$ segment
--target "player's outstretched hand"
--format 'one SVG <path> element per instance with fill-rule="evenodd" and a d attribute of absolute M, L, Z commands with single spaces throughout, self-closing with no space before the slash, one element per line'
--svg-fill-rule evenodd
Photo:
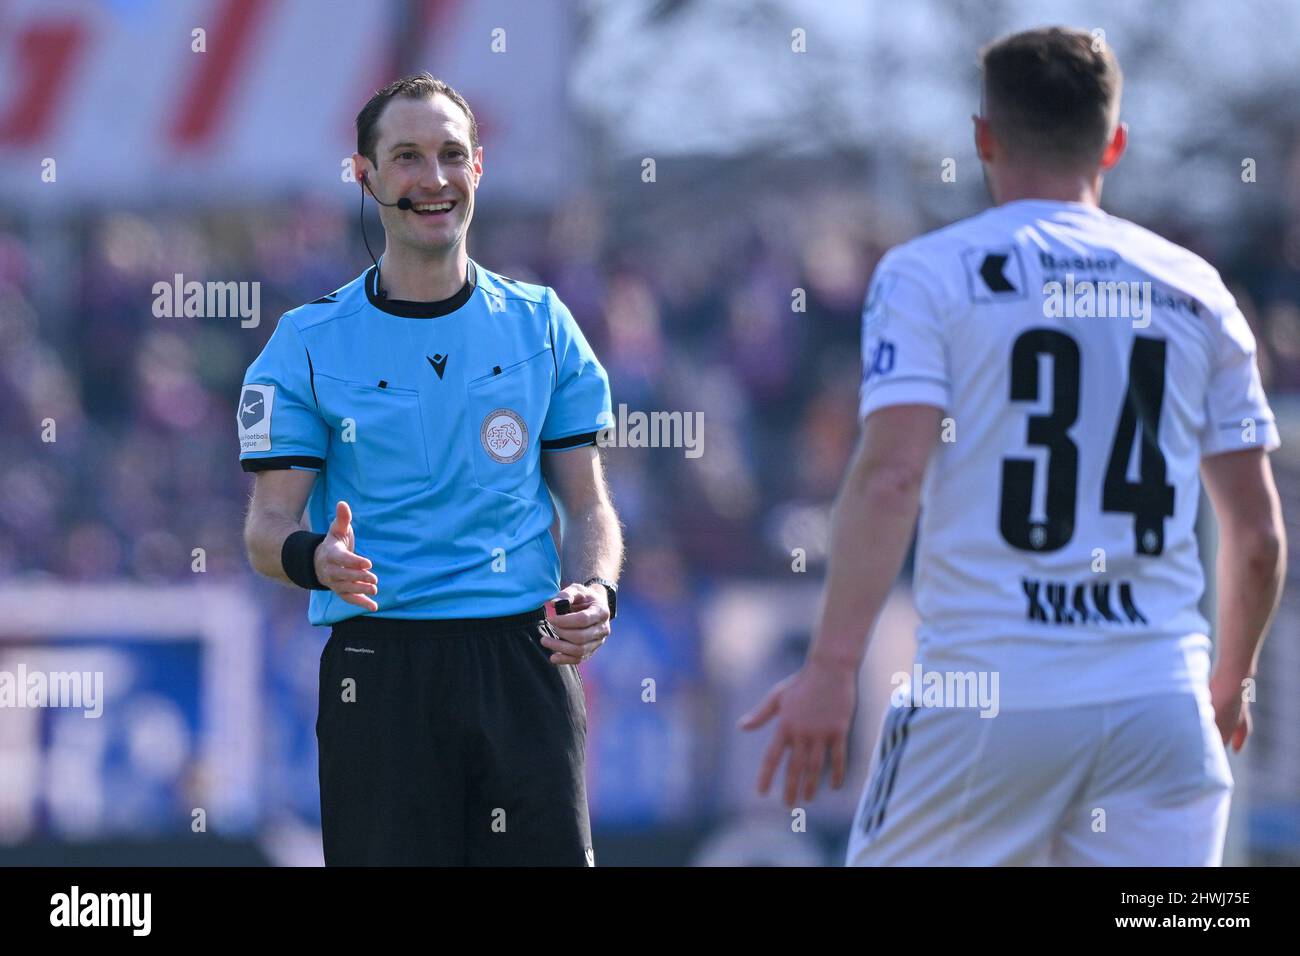
<path fill-rule="evenodd" d="M 1231 744 L 1233 752 L 1240 752 L 1252 728 L 1249 704 L 1245 697 L 1242 681 L 1216 672 L 1210 679 L 1211 697 L 1216 723 L 1225 747 Z"/>
<path fill-rule="evenodd" d="M 377 578 L 369 569 L 373 566 L 371 561 L 354 553 L 355 541 L 350 506 L 344 501 L 339 501 L 336 507 L 336 516 L 323 540 L 317 547 L 314 557 L 315 570 L 319 581 L 347 602 L 369 611 L 378 611 L 378 604 L 369 596 L 377 594 Z"/>
<path fill-rule="evenodd" d="M 607 595 L 603 587 L 594 588 L 572 583 L 548 602 L 551 606 L 548 618 L 557 638 L 543 637 L 540 643 L 553 652 L 549 662 L 558 665 L 576 665 L 590 658 L 609 636 L 611 629 Z M 554 614 L 553 603 L 558 600 L 569 600 L 570 612 L 565 614 Z"/>
<path fill-rule="evenodd" d="M 805 801 L 811 801 L 816 793 L 829 748 L 831 759 L 831 787 L 839 790 L 846 777 L 847 739 L 856 699 L 857 671 L 841 665 L 809 660 L 802 669 L 774 686 L 762 703 L 743 717 L 737 725 L 743 730 L 757 730 L 775 716 L 778 720 L 776 732 L 761 764 L 757 786 L 760 795 L 766 795 L 787 749 L 790 753 L 784 789 L 784 803 L 793 808 L 801 793 Z"/>

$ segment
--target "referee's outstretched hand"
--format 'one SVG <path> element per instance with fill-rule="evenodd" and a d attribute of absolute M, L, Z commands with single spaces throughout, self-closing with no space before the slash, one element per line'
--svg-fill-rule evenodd
<path fill-rule="evenodd" d="M 325 537 L 315 550 L 314 563 L 317 577 L 323 584 L 345 601 L 369 611 L 378 611 L 378 605 L 369 595 L 377 595 L 377 578 L 370 570 L 372 561 L 354 553 L 355 535 L 352 527 L 350 506 L 344 501 L 338 501 L 336 508 L 336 516 Z"/>
<path fill-rule="evenodd" d="M 543 637 L 540 643 L 553 652 L 549 662 L 556 665 L 576 665 L 590 658 L 605 641 L 611 631 L 605 588 L 592 588 L 574 583 L 569 585 L 548 602 L 548 619 L 557 638 Z M 570 603 L 570 614 L 555 614 L 554 600 L 567 599 Z"/>

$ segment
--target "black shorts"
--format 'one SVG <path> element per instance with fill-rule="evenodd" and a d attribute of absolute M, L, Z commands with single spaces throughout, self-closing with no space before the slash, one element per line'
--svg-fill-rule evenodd
<path fill-rule="evenodd" d="M 576 666 L 551 664 L 540 638 L 553 633 L 541 609 L 512 617 L 451 621 L 414 621 L 360 616 L 335 625 L 321 657 L 318 739 L 324 857 L 327 865 L 594 865 L 585 784 L 586 707 Z"/>

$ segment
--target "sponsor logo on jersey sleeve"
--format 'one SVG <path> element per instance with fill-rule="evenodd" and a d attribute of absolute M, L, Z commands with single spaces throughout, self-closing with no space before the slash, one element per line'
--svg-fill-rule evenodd
<path fill-rule="evenodd" d="M 898 275 L 890 273 L 878 273 L 871 284 L 863 314 L 863 383 L 867 382 L 875 376 L 888 374 L 894 367 L 895 345 L 882 337 L 888 323 L 891 310 L 890 298 L 897 284 Z"/>

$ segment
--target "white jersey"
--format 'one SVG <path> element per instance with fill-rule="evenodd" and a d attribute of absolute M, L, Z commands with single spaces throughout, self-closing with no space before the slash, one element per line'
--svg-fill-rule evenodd
<path fill-rule="evenodd" d="M 1026 200 L 1009 203 L 896 247 L 878 264 L 864 310 L 861 417 L 890 404 L 919 403 L 943 407 L 946 419 L 924 481 L 914 586 L 920 621 L 917 662 L 924 670 L 997 673 L 1001 708 L 1035 708 L 1104 702 L 1169 690 L 1204 689 L 1209 667 L 1208 624 L 1198 609 L 1204 582 L 1194 533 L 1202 456 L 1259 446 L 1274 449 L 1280 440 L 1256 367 L 1254 336 L 1216 271 L 1198 256 L 1130 222 L 1080 203 Z"/>

